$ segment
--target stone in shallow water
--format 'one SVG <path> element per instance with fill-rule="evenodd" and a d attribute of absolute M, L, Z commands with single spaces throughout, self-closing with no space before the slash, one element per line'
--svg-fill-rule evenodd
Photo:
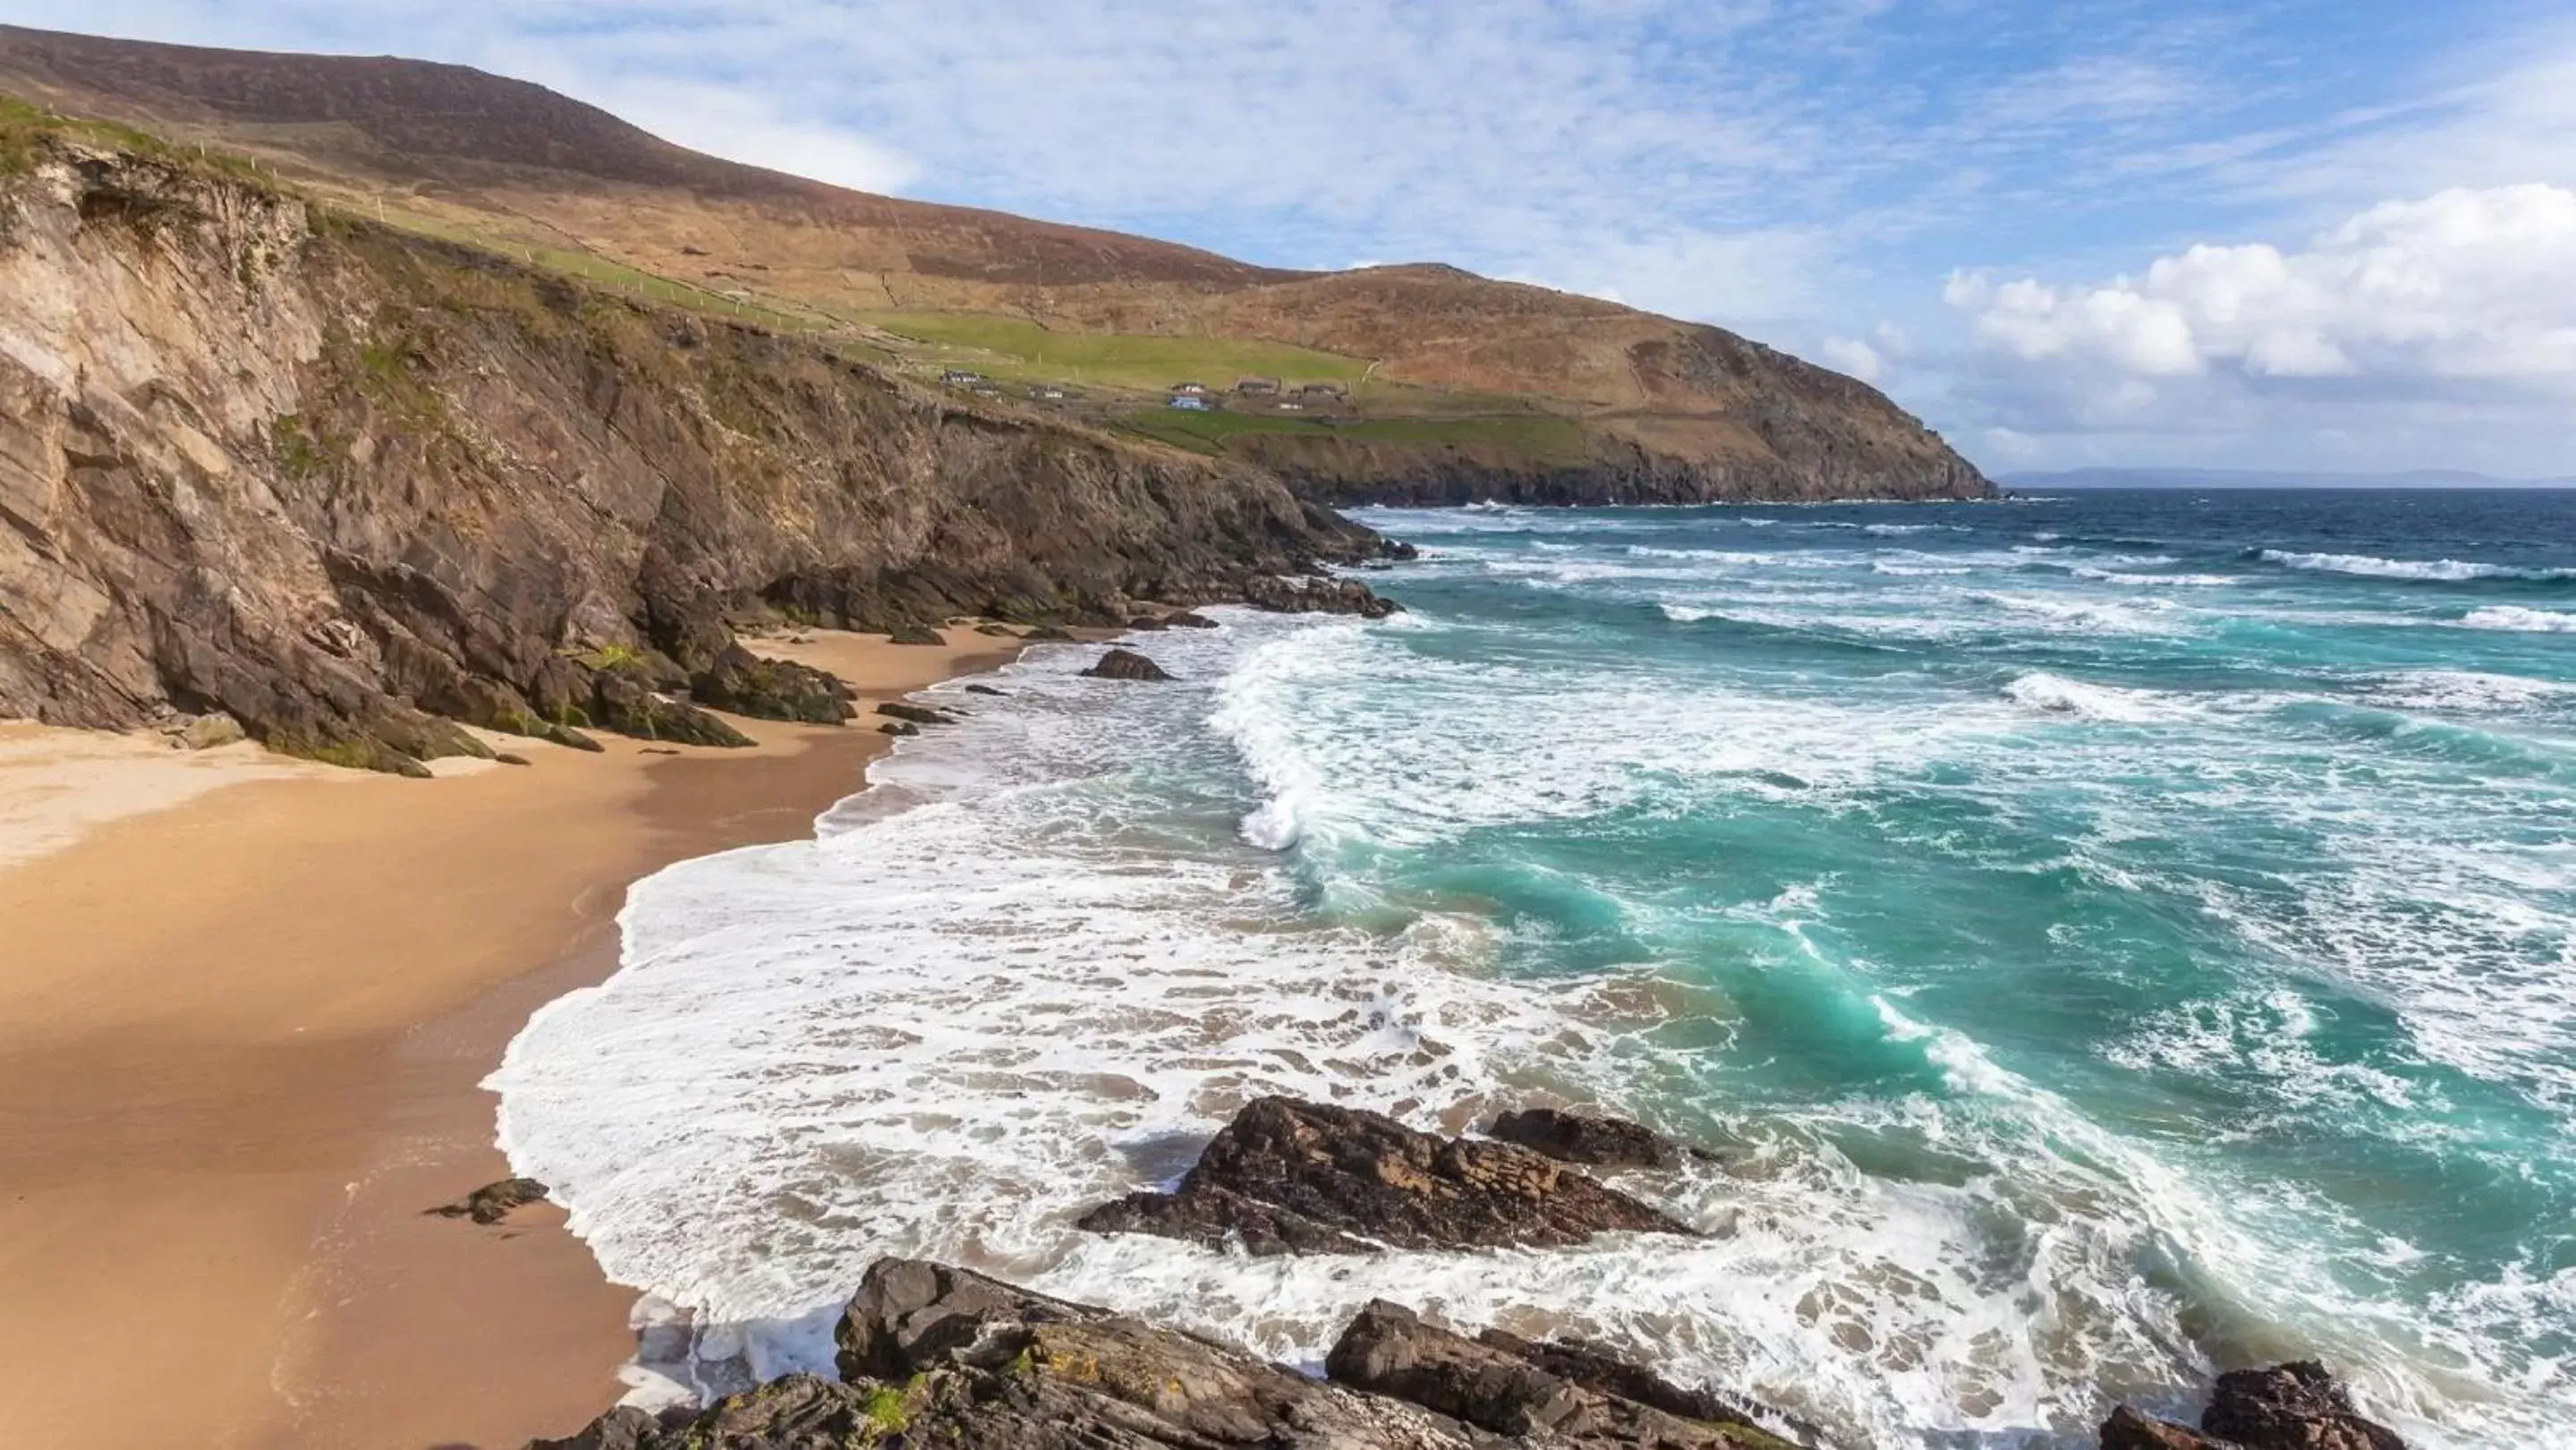
<path fill-rule="evenodd" d="M 464 1198 L 427 1211 L 437 1216 L 470 1219 L 477 1224 L 488 1226 L 501 1222 L 509 1213 L 526 1204 L 547 1199 L 550 1190 L 544 1183 L 526 1177 L 513 1177 L 478 1188 Z"/>
<path fill-rule="evenodd" d="M 1120 648 L 1113 648 L 1105 653 L 1097 663 L 1082 672 L 1086 677 L 1138 681 L 1167 681 L 1174 678 L 1153 660 L 1137 652 Z"/>

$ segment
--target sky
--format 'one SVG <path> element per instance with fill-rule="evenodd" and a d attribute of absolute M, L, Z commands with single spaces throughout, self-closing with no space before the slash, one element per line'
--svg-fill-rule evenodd
<path fill-rule="evenodd" d="M 2104 465 L 2576 475 L 2576 10 L 2561 0 L 1305 0 L 1254 4 L 1070 0 L 0 0 L 0 20 L 178 42 L 412 56 L 465 63 L 551 85 L 691 147 L 847 185 L 1157 235 L 1267 264 L 1313 268 L 1435 260 L 1725 326 L 1875 382 L 1992 473 Z"/>

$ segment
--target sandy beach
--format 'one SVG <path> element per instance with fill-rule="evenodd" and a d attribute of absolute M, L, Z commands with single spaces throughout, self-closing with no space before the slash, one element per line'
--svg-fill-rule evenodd
<path fill-rule="evenodd" d="M 45 1450 L 139 1446 L 499 1448 L 573 1430 L 620 1394 L 633 1293 L 602 1282 L 588 1254 L 543 1206 L 488 1229 L 422 1212 L 505 1174 L 481 1080 L 531 1009 L 615 968 L 615 915 L 628 883 L 668 862 L 736 845 L 799 837 L 887 745 L 867 705 L 1008 659 L 1018 646 L 956 627 L 940 649 L 823 632 L 773 651 L 838 673 L 861 694 L 862 718 L 838 729 L 738 720 L 757 749 L 664 751 L 612 736 L 599 756 L 517 741 L 529 768 L 452 761 L 427 783 L 309 766 L 241 745 L 190 755 L 155 739 L 0 726 L 0 1303 L 0 1361 L 13 1367 L 15 1426 Z"/>

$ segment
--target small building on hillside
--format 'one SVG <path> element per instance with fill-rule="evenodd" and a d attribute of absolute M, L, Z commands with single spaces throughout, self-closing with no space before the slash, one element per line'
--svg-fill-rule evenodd
<path fill-rule="evenodd" d="M 987 381 L 982 374 L 970 370 L 956 369 L 948 369 L 942 373 L 941 380 L 944 385 L 970 387 Z"/>
<path fill-rule="evenodd" d="M 1183 382 L 1172 386 L 1171 393 L 1177 397 L 1187 397 L 1204 398 L 1210 392 L 1203 384 L 1196 382 Z"/>
<path fill-rule="evenodd" d="M 1235 394 L 1248 397 L 1264 397 L 1278 394 L 1281 386 L 1277 379 L 1247 377 L 1238 380 L 1234 387 Z"/>
<path fill-rule="evenodd" d="M 1029 388 L 1029 396 L 1040 401 L 1063 401 L 1068 395 L 1063 387 L 1050 384 L 1039 384 Z"/>
<path fill-rule="evenodd" d="M 1312 382 L 1303 385 L 1297 390 L 1300 396 L 1310 399 L 1342 399 L 1348 396 L 1347 389 L 1341 384 L 1329 382 Z"/>
<path fill-rule="evenodd" d="M 1168 406 L 1173 409 L 1197 412 L 1208 412 L 1213 411 L 1210 403 L 1202 394 L 1176 394 L 1169 399 Z"/>

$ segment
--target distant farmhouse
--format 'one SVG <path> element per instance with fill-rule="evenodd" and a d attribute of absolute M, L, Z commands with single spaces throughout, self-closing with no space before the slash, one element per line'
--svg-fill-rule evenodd
<path fill-rule="evenodd" d="M 1063 387 L 1051 384 L 1040 384 L 1031 387 L 1028 394 L 1031 398 L 1043 401 L 1061 401 L 1067 397 L 1067 391 Z"/>
<path fill-rule="evenodd" d="M 1214 410 L 1203 391 L 1198 394 L 1175 393 L 1169 400 L 1168 406 L 1173 409 L 1197 412 L 1209 412 Z"/>
<path fill-rule="evenodd" d="M 1281 385 L 1277 379 L 1247 377 L 1238 380 L 1233 389 L 1236 394 L 1247 397 L 1265 397 L 1278 395 Z"/>
<path fill-rule="evenodd" d="M 1329 382 L 1310 382 L 1302 386 L 1297 390 L 1300 396 L 1310 399 L 1320 399 L 1337 400 L 1347 398 L 1348 390 L 1341 384 Z"/>
<path fill-rule="evenodd" d="M 970 387 L 989 381 L 983 375 L 975 371 L 959 369 L 950 369 L 942 372 L 941 381 L 944 385 Z"/>
<path fill-rule="evenodd" d="M 1183 382 L 1173 386 L 1170 392 L 1177 397 L 1186 397 L 1205 398 L 1209 392 L 1205 385 L 1197 382 Z"/>

